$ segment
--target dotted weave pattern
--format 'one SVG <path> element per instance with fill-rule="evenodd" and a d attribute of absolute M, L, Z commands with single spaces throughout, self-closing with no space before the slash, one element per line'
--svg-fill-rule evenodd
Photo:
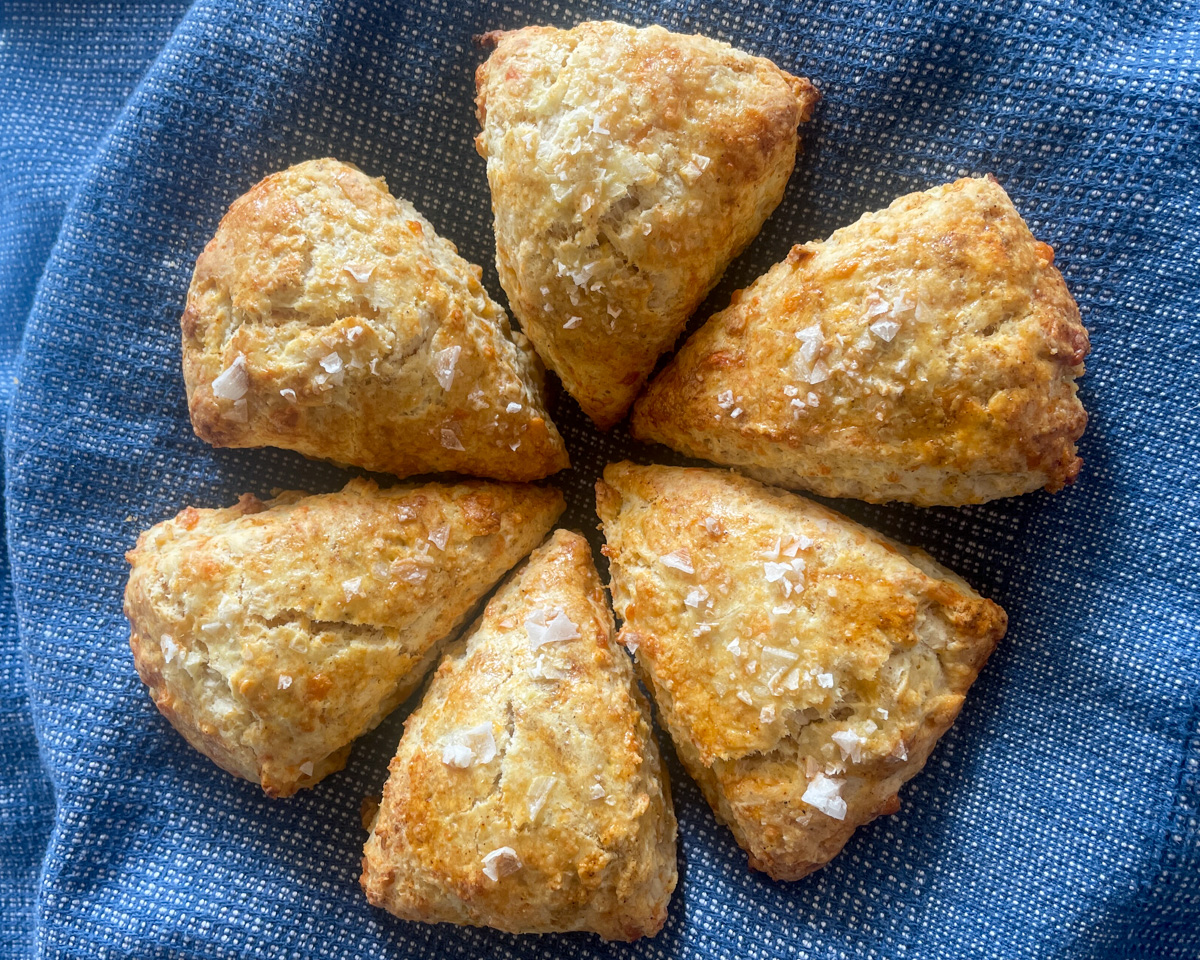
<path fill-rule="evenodd" d="M 5 453 L 8 584 L 0 598 L 0 941 L 0 956 L 252 958 L 933 957 L 1194 958 L 1200 955 L 1200 573 L 1200 416 L 1196 265 L 1200 262 L 1200 2 L 1099 0 L 696 2 L 199 0 L 195 3 L 12 3 L 0 8 L 0 196 L 0 400 L 9 406 Z M 1039 238 L 1051 243 L 1093 337 L 1081 394 L 1092 418 L 1080 448 L 1086 466 L 1073 489 L 956 510 L 837 503 L 838 509 L 935 555 L 1009 610 L 1010 630 L 923 773 L 901 791 L 902 811 L 863 828 L 829 867 L 798 883 L 780 884 L 748 871 L 744 856 L 666 749 L 680 823 L 681 883 L 662 934 L 631 946 L 606 944 L 587 934 L 522 939 L 492 931 L 406 924 L 368 906 L 358 889 L 361 799 L 380 790 L 410 702 L 354 748 L 347 770 L 286 801 L 272 801 L 194 752 L 156 712 L 133 670 L 121 604 L 128 550 L 139 531 L 189 505 L 214 506 L 275 488 L 338 489 L 349 473 L 281 450 L 210 450 L 190 432 L 180 371 L 178 322 L 193 263 L 228 203 L 263 175 L 308 157 L 334 155 L 382 176 L 484 269 L 486 286 L 499 299 L 485 166 L 473 149 L 475 36 L 488 30 L 604 17 L 718 36 L 814 80 L 824 95 L 783 203 L 697 315 L 702 319 L 799 242 L 820 237 L 903 194 L 969 174 L 995 173 Z M 568 494 L 567 524 L 597 537 L 591 485 L 610 459 L 679 462 L 665 451 L 633 444 L 622 426 L 602 436 L 563 394 L 552 407 L 575 466 L 555 480 Z"/>

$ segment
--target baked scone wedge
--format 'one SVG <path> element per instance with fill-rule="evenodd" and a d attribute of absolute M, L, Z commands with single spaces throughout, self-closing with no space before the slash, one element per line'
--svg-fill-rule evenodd
<path fill-rule="evenodd" d="M 369 901 L 407 920 L 489 926 L 514 933 L 590 931 L 613 941 L 657 934 L 665 922 L 668 902 L 677 881 L 676 826 L 667 778 L 650 726 L 648 705 L 636 686 L 630 661 L 615 640 L 613 618 L 586 539 L 559 529 L 493 597 L 478 623 L 448 650 L 419 706 L 408 719 L 364 850 L 362 884 Z"/>
<path fill-rule="evenodd" d="M 374 727 L 413 691 L 435 658 L 442 640 L 455 632 L 483 596 L 543 538 L 564 509 L 560 492 L 527 485 L 479 482 L 382 488 L 359 478 L 337 493 L 310 496 L 290 491 L 265 502 L 246 494 L 236 506 L 223 509 L 188 509 L 144 532 L 127 558 L 132 566 L 124 600 L 136 668 L 160 711 L 192 745 L 229 772 L 261 784 L 270 796 L 285 797 L 342 768 L 353 740 Z"/>
<path fill-rule="evenodd" d="M 569 30 L 538 26 L 487 35 L 497 48 L 477 72 L 478 151 L 486 158 L 493 203 L 499 276 L 513 312 L 545 361 L 596 424 L 605 429 L 621 419 L 661 353 L 674 343 L 693 311 L 779 203 L 796 160 L 798 123 L 808 120 L 819 96 L 810 81 L 792 76 L 769 61 L 708 38 L 607 22 L 585 22 Z"/>
<path fill-rule="evenodd" d="M 544 370 L 531 347 L 481 285 L 481 270 L 465 261 L 408 202 L 391 196 L 383 180 L 370 178 L 351 165 L 329 158 L 304 162 L 265 178 L 232 204 L 197 262 L 182 319 L 183 371 L 195 434 L 216 447 L 277 446 L 324 459 L 400 476 L 447 471 L 511 481 L 538 480 L 569 465 L 563 442 L 544 408 Z"/>
<path fill-rule="evenodd" d="M 906 548 L 806 499 L 722 470 L 610 464 L 596 490 L 607 545 L 615 610 L 624 621 L 620 637 L 632 651 L 683 762 L 720 819 L 730 827 L 754 867 L 777 879 L 797 879 L 822 866 L 840 851 L 858 825 L 899 809 L 898 788 L 920 771 L 937 741 L 956 718 L 967 691 L 1006 628 L 1006 613 L 920 551 Z"/>
<path fill-rule="evenodd" d="M 694 456 L 734 466 L 759 479 L 832 497 L 948 505 L 976 503 L 1037 490 L 1057 491 L 1074 480 L 1082 464 L 1075 447 L 1088 419 L 1075 389 L 1090 344 L 1077 307 L 1053 261 L 1053 249 L 1035 240 L 1003 189 L 991 178 L 965 179 L 907 196 L 835 233 L 826 241 L 802 244 L 718 313 L 690 339 L 639 399 L 632 420 L 633 434 Z"/>

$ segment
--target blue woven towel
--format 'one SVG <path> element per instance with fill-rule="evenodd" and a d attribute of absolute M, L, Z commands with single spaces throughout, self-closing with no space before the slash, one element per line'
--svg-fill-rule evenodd
<path fill-rule="evenodd" d="M 0 620 L 0 953 L 17 957 L 818 957 L 1200 957 L 1198 538 L 1198 297 L 1200 154 L 1200 1 L 1002 0 L 998 2 L 631 2 L 204 0 L 195 3 L 5 2 L 0 8 L 0 399 L 10 408 L 5 446 L 7 553 Z M 1082 396 L 1093 418 L 1081 446 L 1086 467 L 1075 488 L 959 510 L 841 505 L 855 516 L 931 552 L 1009 610 L 1011 629 L 925 771 L 902 791 L 902 812 L 863 828 L 830 866 L 802 882 L 778 885 L 755 873 L 671 757 L 681 832 L 682 881 L 662 935 L 628 948 L 587 935 L 522 939 L 487 931 L 405 924 L 367 906 L 358 888 L 361 797 L 380 790 L 404 709 L 355 748 L 348 769 L 288 801 L 271 801 L 193 752 L 156 712 L 133 672 L 121 606 L 126 550 L 140 530 L 189 504 L 224 505 L 242 491 L 337 488 L 346 474 L 283 451 L 212 451 L 191 435 L 180 378 L 178 320 L 193 261 L 228 203 L 264 174 L 305 158 L 332 154 L 385 177 L 477 264 L 498 296 L 485 168 L 473 149 L 473 35 L 492 29 L 604 16 L 719 36 L 815 80 L 825 95 L 785 201 L 709 302 L 717 307 L 797 242 L 821 237 L 901 194 L 968 174 L 995 173 L 1039 237 L 1051 243 L 1093 336 Z M 608 459 L 660 457 L 620 431 L 598 435 L 565 397 L 554 412 L 572 451 L 567 524 L 594 530 L 590 485 Z"/>

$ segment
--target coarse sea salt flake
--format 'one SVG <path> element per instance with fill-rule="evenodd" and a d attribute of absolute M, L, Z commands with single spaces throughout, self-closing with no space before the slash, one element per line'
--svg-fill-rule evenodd
<path fill-rule="evenodd" d="M 753 705 L 753 698 L 744 689 L 738 689 L 736 696 L 740 701 L 747 705 Z"/>
<path fill-rule="evenodd" d="M 504 846 L 492 851 L 482 858 L 483 872 L 492 881 L 497 882 L 503 877 L 511 874 L 522 868 L 522 862 L 513 848 Z"/>
<path fill-rule="evenodd" d="M 563 325 L 563 329 L 573 329 L 579 326 L 582 318 L 578 316 L 571 316 Z"/>
<path fill-rule="evenodd" d="M 522 409 L 521 403 L 511 402 L 506 405 L 506 412 L 509 414 L 514 414 L 519 413 Z"/>
<path fill-rule="evenodd" d="M 841 730 L 832 734 L 831 738 L 841 751 L 843 760 L 848 758 L 857 763 L 862 760 L 862 750 L 865 740 L 852 730 Z"/>
<path fill-rule="evenodd" d="M 871 332 L 885 342 L 891 342 L 899 331 L 900 325 L 896 321 L 888 319 L 880 319 L 871 324 L 869 328 Z"/>
<path fill-rule="evenodd" d="M 821 688 L 830 689 L 834 686 L 834 676 L 830 673 L 821 673 L 816 676 L 817 683 Z"/>
<path fill-rule="evenodd" d="M 300 772 L 306 776 L 310 776 L 313 774 L 314 766 L 313 761 L 307 761 L 299 766 Z"/>
<path fill-rule="evenodd" d="M 730 408 L 734 402 L 734 398 L 732 390 L 727 389 L 717 393 L 717 403 L 721 408 L 726 409 Z"/>
<path fill-rule="evenodd" d="M 844 820 L 847 808 L 845 800 L 841 797 L 840 792 L 844 782 L 842 779 L 828 777 L 821 773 L 817 773 L 815 777 L 809 783 L 805 792 L 801 797 L 802 801 L 835 819 Z"/>
<path fill-rule="evenodd" d="M 464 769 L 475 763 L 487 764 L 496 756 L 496 746 L 490 723 L 485 721 L 473 727 L 454 731 L 443 738 L 442 762 L 448 766 Z"/>
<path fill-rule="evenodd" d="M 332 352 L 321 358 L 320 365 L 329 375 L 334 375 L 343 370 L 343 360 L 337 352 Z"/>
<path fill-rule="evenodd" d="M 694 608 L 698 608 L 709 596 L 708 591 L 701 585 L 692 589 L 685 598 L 685 605 Z"/>
<path fill-rule="evenodd" d="M 464 448 L 456 431 L 453 427 L 443 427 L 440 431 L 440 441 L 443 448 L 458 451 L 464 451 Z"/>
<path fill-rule="evenodd" d="M 429 532 L 427 540 L 440 550 L 444 550 L 450 533 L 450 527 L 449 523 L 444 523 Z"/>
<path fill-rule="evenodd" d="M 243 397 L 248 389 L 248 376 L 246 371 L 244 354 L 239 353 L 232 363 L 210 383 L 213 395 L 221 399 L 235 401 Z"/>
<path fill-rule="evenodd" d="M 866 307 L 865 314 L 868 318 L 887 313 L 890 309 L 890 305 L 887 300 L 882 297 L 878 291 L 873 291 L 868 294 L 865 303 Z"/>
<path fill-rule="evenodd" d="M 806 379 L 810 385 L 816 385 L 829 379 L 829 371 L 823 360 L 818 360 L 813 365 Z M 810 404 L 815 406 L 816 404 L 814 400 L 810 399 Z M 808 397 L 815 398 L 814 394 L 810 393 Z"/>
<path fill-rule="evenodd" d="M 543 807 L 551 791 L 557 782 L 557 778 L 553 775 L 547 776 L 543 775 L 536 778 L 531 783 L 527 797 L 530 820 L 535 819 Z"/>
<path fill-rule="evenodd" d="M 602 785 L 596 782 L 590 789 L 589 794 L 590 798 L 594 800 L 603 798 L 606 796 L 606 792 Z"/>
<path fill-rule="evenodd" d="M 292 676 L 285 674 L 280 674 L 278 678 L 277 687 L 278 689 L 283 690 L 288 689 L 292 683 Z"/>
<path fill-rule="evenodd" d="M 760 713 L 760 722 L 764 724 L 772 723 L 775 719 L 775 709 L 774 705 L 768 705 L 763 707 Z"/>
<path fill-rule="evenodd" d="M 665 566 L 678 570 L 687 574 L 694 574 L 694 568 L 691 561 L 690 556 L 686 550 L 681 548 L 673 551 L 660 557 L 660 562 Z"/>
<path fill-rule="evenodd" d="M 578 628 L 569 618 L 560 606 L 549 611 L 539 607 L 530 612 L 524 622 L 531 649 L 536 650 L 545 644 L 562 642 L 579 638 Z"/>
<path fill-rule="evenodd" d="M 367 282 L 370 278 L 375 267 L 374 264 L 367 264 L 352 262 L 344 265 L 343 269 L 351 275 L 356 280 L 361 283 Z"/>
<path fill-rule="evenodd" d="M 362 577 L 357 577 L 342 581 L 342 586 L 347 602 L 356 595 L 361 595 L 361 589 Z"/>
<path fill-rule="evenodd" d="M 537 680 L 547 680 L 558 681 L 570 679 L 570 672 L 552 664 L 546 664 L 544 660 L 545 654 L 539 654 L 533 666 L 528 671 L 531 678 Z"/>
<path fill-rule="evenodd" d="M 796 332 L 795 337 L 801 341 L 800 354 L 805 363 L 811 364 L 815 361 L 824 343 L 824 335 L 820 324 L 815 324 Z"/>
<path fill-rule="evenodd" d="M 711 516 L 707 516 L 704 521 L 706 529 L 711 536 L 719 536 L 722 532 L 722 526 L 719 520 Z"/>
<path fill-rule="evenodd" d="M 289 388 L 284 388 L 279 391 L 280 395 L 290 403 L 297 403 L 297 396 L 294 390 Z"/>
<path fill-rule="evenodd" d="M 435 360 L 435 377 L 444 391 L 450 391 L 456 372 L 456 365 L 461 353 L 461 346 L 455 345 L 438 351 L 434 354 Z"/>
<path fill-rule="evenodd" d="M 164 662 L 169 663 L 178 655 L 179 650 L 173 638 L 170 634 L 163 634 L 161 638 L 161 645 Z"/>

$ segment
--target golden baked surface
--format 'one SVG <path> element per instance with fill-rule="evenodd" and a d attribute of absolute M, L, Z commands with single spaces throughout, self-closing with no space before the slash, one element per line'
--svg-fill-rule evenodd
<path fill-rule="evenodd" d="M 398 476 L 447 471 L 514 481 L 540 479 L 569 465 L 565 447 L 544 406 L 542 366 L 522 335 L 511 330 L 507 317 L 480 284 L 481 270 L 467 263 L 408 202 L 391 197 L 382 179 L 371 179 L 351 165 L 326 158 L 302 163 L 264 179 L 232 205 L 197 262 L 182 321 L 183 367 L 192 422 L 197 435 L 215 446 L 246 447 L 270 445 Z"/>
<path fill-rule="evenodd" d="M 827 241 L 800 245 L 697 332 L 636 403 L 633 434 L 715 462 L 733 465 L 764 481 L 873 502 L 903 500 L 923 505 L 976 503 L 1044 488 L 1052 493 L 1073 481 L 1081 465 L 1075 445 L 1088 420 L 1075 390 L 1090 345 L 1076 305 L 1053 263 L 1053 249 L 1035 240 L 1002 188 L 991 178 L 964 180 L 904 197 L 832 235 Z"/>
<path fill-rule="evenodd" d="M 127 558 L 132 566 L 124 600 L 136 668 L 159 709 L 191 744 L 230 772 L 260 783 L 268 795 L 286 796 L 343 767 L 352 740 L 372 728 L 413 691 L 446 636 L 455 630 L 487 591 L 543 538 L 563 509 L 562 495 L 554 489 L 470 481 L 454 485 L 397 486 L 383 491 L 367 480 L 353 480 L 339 493 L 311 496 L 292 491 L 265 502 L 246 494 L 234 508 L 188 509 L 144 532 Z"/>
<path fill-rule="evenodd" d="M 408 719 L 364 853 L 362 883 L 370 902 L 408 920 L 490 926 L 515 933 L 588 930 L 614 940 L 632 940 L 661 930 L 676 881 L 676 827 L 667 780 L 649 724 L 648 705 L 635 686 L 630 660 L 615 641 L 612 615 L 585 539 L 559 529 L 497 593 L 469 634 L 449 649 L 420 705 Z"/>
<path fill-rule="evenodd" d="M 778 204 L 795 161 L 798 123 L 808 119 L 819 96 L 809 80 L 793 77 L 770 62 L 704 37 L 673 34 L 658 26 L 641 29 L 610 22 L 585 22 L 570 30 L 539 26 L 489 35 L 497 48 L 477 72 L 478 150 L 485 157 L 493 201 L 499 277 L 524 331 L 585 412 L 603 429 L 620 420 L 661 353 L 673 344 L 693 311 Z"/>
<path fill-rule="evenodd" d="M 615 609 L 624 622 L 620 637 L 636 654 L 639 670 L 650 687 L 682 761 L 749 856 L 750 864 L 777 879 L 796 879 L 827 863 L 859 825 L 898 808 L 897 789 L 920 770 L 934 745 L 953 721 L 973 680 L 1007 627 L 1004 611 L 922 553 L 903 547 L 813 502 L 722 470 L 609 465 L 596 493 L 607 544 Z"/>

